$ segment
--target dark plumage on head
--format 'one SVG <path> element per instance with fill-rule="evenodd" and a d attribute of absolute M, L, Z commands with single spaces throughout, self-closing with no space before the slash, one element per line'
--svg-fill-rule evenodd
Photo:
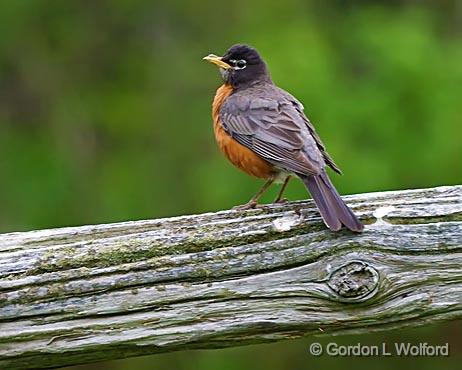
<path fill-rule="evenodd" d="M 222 56 L 221 60 L 232 67 L 228 69 L 221 69 L 223 78 L 225 82 L 230 84 L 235 88 L 247 86 L 259 81 L 271 81 L 271 79 L 266 64 L 255 49 L 245 44 L 238 44 L 233 46 Z"/>

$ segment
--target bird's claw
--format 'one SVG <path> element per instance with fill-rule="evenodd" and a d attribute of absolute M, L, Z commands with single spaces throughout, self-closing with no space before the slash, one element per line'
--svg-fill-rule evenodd
<path fill-rule="evenodd" d="M 255 201 L 249 201 L 248 203 L 241 205 L 235 206 L 231 209 L 241 211 L 252 209 L 255 209 L 257 206 L 257 202 Z"/>
<path fill-rule="evenodd" d="M 284 204 L 289 202 L 290 201 L 286 198 L 282 198 L 280 199 L 276 199 L 274 202 L 274 203 L 279 204 Z"/>

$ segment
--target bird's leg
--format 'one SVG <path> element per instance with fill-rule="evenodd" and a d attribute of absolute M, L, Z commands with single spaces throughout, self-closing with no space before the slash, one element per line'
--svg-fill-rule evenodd
<path fill-rule="evenodd" d="M 271 185 L 274 181 L 275 180 L 272 176 L 270 179 L 268 179 L 255 195 L 245 204 L 234 207 L 233 208 L 233 209 L 240 210 L 245 210 L 249 209 L 256 208 L 259 199 L 263 194 Z"/>
<path fill-rule="evenodd" d="M 288 175 L 285 180 L 275 200 L 274 199 L 274 203 L 284 203 L 288 201 L 287 199 L 283 198 L 283 195 L 286 188 L 291 177 L 292 176 Z"/>

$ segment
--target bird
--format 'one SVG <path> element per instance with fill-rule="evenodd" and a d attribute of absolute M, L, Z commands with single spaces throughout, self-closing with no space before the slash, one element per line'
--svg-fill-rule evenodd
<path fill-rule="evenodd" d="M 303 105 L 292 95 L 274 84 L 265 62 L 255 48 L 245 44 L 237 44 L 230 47 L 222 57 L 210 53 L 202 59 L 218 66 L 223 83 L 217 90 L 212 103 L 212 115 L 214 134 L 219 148 L 232 164 L 249 175 L 266 180 L 260 190 L 245 204 L 237 208 L 241 210 L 255 208 L 262 194 L 274 183 L 283 183 L 275 202 L 284 202 L 283 194 L 290 179 L 296 176 L 303 182 L 318 208 L 325 224 L 331 231 L 338 231 L 344 226 L 354 232 L 362 232 L 364 226 L 342 199 L 329 178 L 325 167 L 330 167 L 335 173 L 342 173 L 331 157 L 312 124 L 305 114 Z"/>

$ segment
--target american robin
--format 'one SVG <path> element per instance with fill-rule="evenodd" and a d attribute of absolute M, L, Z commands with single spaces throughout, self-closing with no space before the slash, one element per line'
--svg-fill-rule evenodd
<path fill-rule="evenodd" d="M 275 202 L 280 202 L 288 182 L 293 175 L 300 178 L 311 194 L 328 228 L 337 232 L 344 225 L 352 231 L 359 232 L 363 230 L 363 225 L 343 201 L 330 180 L 326 172 L 326 165 L 339 174 L 340 170 L 326 151 L 325 147 L 310 121 L 304 113 L 303 105 L 294 97 L 273 83 L 266 65 L 256 50 L 249 46 L 240 44 L 232 46 L 222 57 L 211 54 L 202 59 L 218 66 L 224 83 L 217 91 L 213 101 L 212 110 L 215 137 L 220 149 L 233 164 L 250 175 L 268 180 L 251 200 L 241 208 L 255 208 L 260 197 L 274 181 L 283 184 Z"/>

